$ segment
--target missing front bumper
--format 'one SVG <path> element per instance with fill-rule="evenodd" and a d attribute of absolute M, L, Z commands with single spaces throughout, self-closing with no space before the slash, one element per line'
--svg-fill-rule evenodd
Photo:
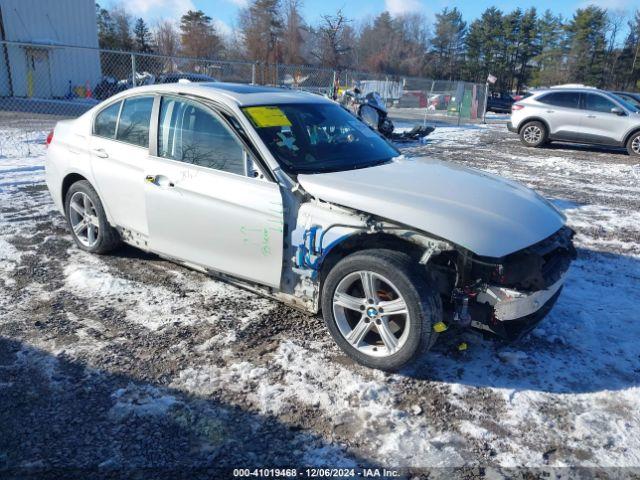
<path fill-rule="evenodd" d="M 469 305 L 470 319 L 470 326 L 495 335 L 509 341 L 517 340 L 530 331 L 547 315 L 556 302 L 562 290 L 566 274 L 565 272 L 559 280 L 546 289 L 529 293 L 525 293 L 502 287 L 488 286 L 476 295 L 473 303 Z"/>
<path fill-rule="evenodd" d="M 537 291 L 532 293 L 524 293 L 516 290 L 503 287 L 493 286 L 489 286 L 478 294 L 476 300 L 477 302 L 491 305 L 494 310 L 494 315 L 497 320 L 504 321 L 516 320 L 534 314 L 554 296 L 563 286 L 566 274 L 563 274 L 560 279 L 546 289 Z"/>

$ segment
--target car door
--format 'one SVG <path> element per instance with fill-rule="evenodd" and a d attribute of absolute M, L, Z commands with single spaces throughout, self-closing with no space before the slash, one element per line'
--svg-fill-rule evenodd
<path fill-rule="evenodd" d="M 623 137 L 628 130 L 628 114 L 623 108 L 611 99 L 599 93 L 594 92 L 583 94 L 582 108 L 583 107 L 582 129 L 588 141 L 595 143 L 608 144 L 614 145 L 619 144 L 623 141 Z M 615 107 L 618 111 L 618 113 L 611 112 Z"/>
<path fill-rule="evenodd" d="M 150 95 L 132 97 L 114 103 L 99 111 L 94 120 L 93 133 L 91 140 L 91 164 L 97 190 L 103 203 L 113 222 L 118 226 L 123 227 L 146 237 L 148 233 L 145 205 L 144 182 L 145 163 L 149 153 L 149 128 L 154 97 Z"/>
<path fill-rule="evenodd" d="M 582 112 L 579 105 L 580 93 L 572 91 L 553 91 L 539 98 L 538 101 L 544 105 L 541 114 L 549 126 L 549 132 L 550 136 L 557 139 L 574 140 L 576 135 L 579 135 L 581 128 Z"/>
<path fill-rule="evenodd" d="M 145 173 L 146 183 L 145 189 L 150 249 L 160 253 L 202 267 L 274 287 L 280 287 L 283 244 L 283 209 L 281 192 L 277 183 L 265 179 L 263 175 L 254 176 L 255 163 L 236 134 L 220 115 L 204 105 L 187 99 L 167 96 L 162 98 L 158 118 L 156 155 L 151 156 Z"/>

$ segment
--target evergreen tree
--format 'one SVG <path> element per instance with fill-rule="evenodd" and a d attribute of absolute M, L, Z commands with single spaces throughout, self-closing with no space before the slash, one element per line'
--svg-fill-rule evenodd
<path fill-rule="evenodd" d="M 123 6 L 118 6 L 110 10 L 110 17 L 112 21 L 115 34 L 115 49 L 126 51 L 132 51 L 134 48 L 134 42 L 131 33 L 131 24 L 132 18 L 129 12 Z"/>
<path fill-rule="evenodd" d="M 365 25 L 362 29 L 360 36 L 358 48 L 361 60 L 366 69 L 376 72 L 390 72 L 393 63 L 392 54 L 392 46 L 396 34 L 394 22 L 389 12 L 385 11 L 373 19 L 373 22 Z"/>
<path fill-rule="evenodd" d="M 440 13 L 436 14 L 436 18 L 434 30 L 434 36 L 431 41 L 431 53 L 434 64 L 432 73 L 434 77 L 452 80 L 456 79 L 459 75 L 463 53 L 465 36 L 467 27 L 466 22 L 463 21 L 461 12 L 456 8 L 450 9 L 446 7 Z"/>
<path fill-rule="evenodd" d="M 142 18 L 138 18 L 135 24 L 133 32 L 134 32 L 134 39 L 136 50 L 140 52 L 147 53 L 152 52 L 152 36 L 150 31 L 146 24 Z"/>
<path fill-rule="evenodd" d="M 211 59 L 220 57 L 222 53 L 222 43 L 213 26 L 211 17 L 205 15 L 202 10 L 194 11 L 190 10 L 181 17 L 180 28 L 182 51 L 183 55 L 190 57 Z"/>
<path fill-rule="evenodd" d="M 605 58 L 607 15 L 605 10 L 595 6 L 589 6 L 585 8 L 577 10 L 567 28 L 570 44 L 569 61 L 570 77 L 571 81 L 579 82 L 598 87 L 604 86 L 605 72 Z"/>
<path fill-rule="evenodd" d="M 539 18 L 537 26 L 538 32 L 538 38 L 537 47 L 538 53 L 533 59 L 533 63 L 535 67 L 532 76 L 532 86 L 549 86 L 568 82 L 569 75 L 567 62 L 568 48 L 568 41 L 566 28 L 562 17 L 554 15 L 550 10 L 546 10 L 543 15 Z"/>
<path fill-rule="evenodd" d="M 100 48 L 111 49 L 116 49 L 116 35 L 114 22 L 108 10 L 100 7 L 100 5 L 96 2 L 96 17 L 98 33 L 98 40 Z"/>
<path fill-rule="evenodd" d="M 532 59 L 538 54 L 540 50 L 538 23 L 537 12 L 535 8 L 531 8 L 524 13 L 521 19 L 520 33 L 521 41 L 521 47 L 516 58 L 516 65 L 517 69 L 516 78 L 516 91 L 520 93 L 529 82 L 533 68 Z"/>
<path fill-rule="evenodd" d="M 522 25 L 523 14 L 521 8 L 517 9 L 503 16 L 503 32 L 504 38 L 500 66 L 497 72 L 500 81 L 499 86 L 502 91 L 510 91 L 514 86 L 514 81 L 517 74 L 518 64 L 518 60 L 524 47 L 521 29 Z"/>
<path fill-rule="evenodd" d="M 623 90 L 640 90 L 640 10 L 636 10 L 633 18 L 628 21 L 628 32 L 621 50 L 619 61 L 617 65 L 618 78 L 617 87 Z"/>
<path fill-rule="evenodd" d="M 470 79 L 477 82 L 484 82 L 489 74 L 496 75 L 500 86 L 505 82 L 504 73 L 505 44 L 504 25 L 503 13 L 495 7 L 490 7 L 483 12 L 480 19 L 475 20 L 470 27 L 469 34 L 466 39 L 467 51 L 468 71 Z"/>
<path fill-rule="evenodd" d="M 281 60 L 282 54 L 282 46 L 281 42 L 283 29 L 283 24 L 279 0 L 254 0 L 241 14 L 240 21 L 240 25 L 244 40 L 246 50 L 250 59 L 268 63 L 274 63 Z"/>

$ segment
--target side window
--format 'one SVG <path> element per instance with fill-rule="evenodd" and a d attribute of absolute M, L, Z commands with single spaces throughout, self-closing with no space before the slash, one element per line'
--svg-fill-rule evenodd
<path fill-rule="evenodd" d="M 611 101 L 603 96 L 594 94 L 586 94 L 585 99 L 585 108 L 586 110 L 611 113 L 611 109 L 617 106 Z"/>
<path fill-rule="evenodd" d="M 147 97 L 138 97 L 127 99 L 124 102 L 120 116 L 116 138 L 118 140 L 135 145 L 143 147 L 148 147 L 150 122 L 153 103 L 153 97 L 149 96 Z"/>
<path fill-rule="evenodd" d="M 97 114 L 94 125 L 94 134 L 102 137 L 113 138 L 115 137 L 118 115 L 120 108 L 122 102 L 118 102 L 104 109 Z"/>
<path fill-rule="evenodd" d="M 244 149 L 235 136 L 222 121 L 208 111 L 189 102 L 171 98 L 162 98 L 158 134 L 158 156 L 241 175 L 245 175 L 245 154 Z"/>
<path fill-rule="evenodd" d="M 538 100 L 543 103 L 555 106 L 567 108 L 579 108 L 579 94 L 574 92 L 555 92 L 544 95 Z"/>

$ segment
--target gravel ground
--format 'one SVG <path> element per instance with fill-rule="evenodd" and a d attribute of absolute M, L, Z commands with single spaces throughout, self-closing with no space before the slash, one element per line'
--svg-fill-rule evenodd
<path fill-rule="evenodd" d="M 392 375 L 353 365 L 334 345 L 320 320 L 126 246 L 110 256 L 91 256 L 75 248 L 61 215 L 54 210 L 43 180 L 44 132 L 5 127 L 0 146 L 0 475 L 21 477 L 31 474 L 39 478 L 54 468 L 55 477 L 133 472 L 144 477 L 155 474 L 217 477 L 206 469 L 223 467 L 340 466 L 410 467 L 416 479 L 424 467 L 442 467 L 429 477 L 521 476 L 550 474 L 548 470 L 519 470 L 552 468 L 555 476 L 610 475 L 613 467 L 640 467 L 640 321 L 638 312 L 640 276 L 640 166 L 624 152 L 556 144 L 546 149 L 527 149 L 499 123 L 487 126 L 441 127 L 423 143 L 404 147 L 406 155 L 427 155 L 502 175 L 530 185 L 564 210 L 577 234 L 578 256 L 556 308 L 534 332 L 517 344 L 503 345 L 470 332 L 448 331 L 437 345 L 412 367 Z M 458 351 L 460 341 L 467 341 L 468 350 Z M 588 470 L 560 469 L 569 466 Z"/>

